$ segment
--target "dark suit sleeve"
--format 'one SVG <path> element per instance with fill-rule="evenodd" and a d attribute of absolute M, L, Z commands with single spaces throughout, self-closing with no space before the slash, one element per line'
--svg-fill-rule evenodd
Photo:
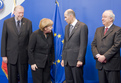
<path fill-rule="evenodd" d="M 52 59 L 52 63 L 53 62 L 55 61 L 55 57 L 54 48 L 54 42 L 53 31 L 51 35 L 52 37 L 52 42 L 51 53 L 52 57 L 51 55 Z"/>
<path fill-rule="evenodd" d="M 7 26 L 6 21 L 4 21 L 2 34 L 1 45 L 1 57 L 7 57 L 7 53 L 6 55 L 7 51 L 6 53 L 7 47 Z"/>
<path fill-rule="evenodd" d="M 30 20 L 29 32 L 29 38 L 31 36 L 32 30 L 32 22 Z"/>
<path fill-rule="evenodd" d="M 77 60 L 80 61 L 84 62 L 85 58 L 86 51 L 88 39 L 88 28 L 86 24 L 82 26 L 80 32 L 81 30 L 80 35 L 80 45 L 79 52 Z"/>
<path fill-rule="evenodd" d="M 121 29 L 119 29 L 116 33 L 114 39 L 114 45 L 103 55 L 105 56 L 107 61 L 111 59 L 109 58 L 111 58 L 116 54 L 114 53 L 118 53 L 116 52 L 120 50 L 121 42 Z"/>
<path fill-rule="evenodd" d="M 62 60 L 64 60 L 64 50 L 66 43 L 66 37 L 64 35 L 64 41 L 62 53 Z M 66 36 L 66 32 L 67 28 L 65 28 L 65 34 Z M 67 27 L 67 26 L 66 25 L 66 27 Z"/>
<path fill-rule="evenodd" d="M 30 65 L 35 64 L 34 53 L 35 48 L 37 39 L 36 34 L 37 33 L 32 33 L 30 37 L 28 48 L 29 61 L 29 63 Z"/>
<path fill-rule="evenodd" d="M 97 30 L 96 30 L 94 38 L 91 44 L 91 48 L 93 55 L 93 56 L 96 60 L 96 54 L 99 54 L 97 48 Z"/>
<path fill-rule="evenodd" d="M 65 43 L 65 38 L 64 36 L 64 41 L 62 53 L 62 60 L 64 60 L 64 49 L 66 42 Z"/>

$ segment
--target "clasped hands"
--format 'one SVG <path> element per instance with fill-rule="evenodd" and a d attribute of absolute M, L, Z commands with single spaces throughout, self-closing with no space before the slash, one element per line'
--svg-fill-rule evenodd
<path fill-rule="evenodd" d="M 104 63 L 108 62 L 106 61 L 106 57 L 103 55 L 98 54 L 97 56 L 96 54 L 96 58 L 97 58 L 99 62 Z"/>

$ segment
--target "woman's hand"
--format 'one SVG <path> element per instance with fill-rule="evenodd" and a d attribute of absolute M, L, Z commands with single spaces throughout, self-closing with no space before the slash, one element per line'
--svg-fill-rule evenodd
<path fill-rule="evenodd" d="M 31 69 L 34 71 L 36 71 L 37 68 L 38 70 L 38 68 L 36 64 L 32 64 L 34 65 L 31 65 Z"/>
<path fill-rule="evenodd" d="M 61 61 L 61 66 L 64 67 L 64 60 Z"/>

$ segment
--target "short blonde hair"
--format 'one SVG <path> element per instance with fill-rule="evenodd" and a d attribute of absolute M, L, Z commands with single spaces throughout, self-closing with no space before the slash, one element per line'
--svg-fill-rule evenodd
<path fill-rule="evenodd" d="M 43 31 L 44 31 L 44 27 L 45 28 L 48 26 L 52 26 L 53 25 L 53 21 L 47 18 L 44 18 L 40 21 L 39 26 L 40 30 Z"/>

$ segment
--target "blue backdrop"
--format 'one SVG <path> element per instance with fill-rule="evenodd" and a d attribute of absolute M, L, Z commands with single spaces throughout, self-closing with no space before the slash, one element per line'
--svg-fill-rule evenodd
<path fill-rule="evenodd" d="M 101 17 L 102 19 L 102 14 L 105 10 L 112 9 L 116 17 L 115 18 L 114 24 L 121 27 L 121 0 L 58 0 L 59 4 L 59 7 L 62 24 L 62 29 L 64 32 L 65 28 L 66 24 L 67 24 L 64 20 L 64 14 L 65 10 L 70 8 L 74 10 L 76 14 L 76 18 L 81 21 L 87 24 L 89 31 L 88 40 L 88 44 L 86 56 L 86 63 L 84 67 L 84 77 L 85 83 L 94 83 L 98 82 L 98 74 L 96 69 L 95 68 L 95 60 L 93 58 L 91 50 L 91 43 L 94 37 L 95 32 L 97 27 L 103 26 L 102 24 Z M 25 9 L 25 13 L 24 17 L 25 17 L 31 20 L 32 22 L 33 27 L 33 31 L 34 31 L 38 29 L 39 21 L 43 18 L 48 18 L 53 19 L 55 6 L 55 0 L 25 0 L 22 4 L 22 5 Z M 12 16 L 9 14 L 4 18 L 0 20 L 0 40 L 1 40 L 2 30 L 4 20 L 9 18 Z M 4 74 L 2 70 L 0 68 L 0 83 L 7 83 L 7 79 L 6 79 Z M 33 83 L 30 81 L 32 80 L 31 77 L 32 79 L 30 68 L 28 72 L 29 83 Z M 0 45 L 0 56 L 1 54 L 1 44 Z M 0 66 L 1 64 L 2 59 L 0 57 Z M 0 14 L 1 16 L 1 11 Z M 4 1 L 6 0 L 2 0 Z M 1 43 L 1 41 L 0 42 Z"/>

